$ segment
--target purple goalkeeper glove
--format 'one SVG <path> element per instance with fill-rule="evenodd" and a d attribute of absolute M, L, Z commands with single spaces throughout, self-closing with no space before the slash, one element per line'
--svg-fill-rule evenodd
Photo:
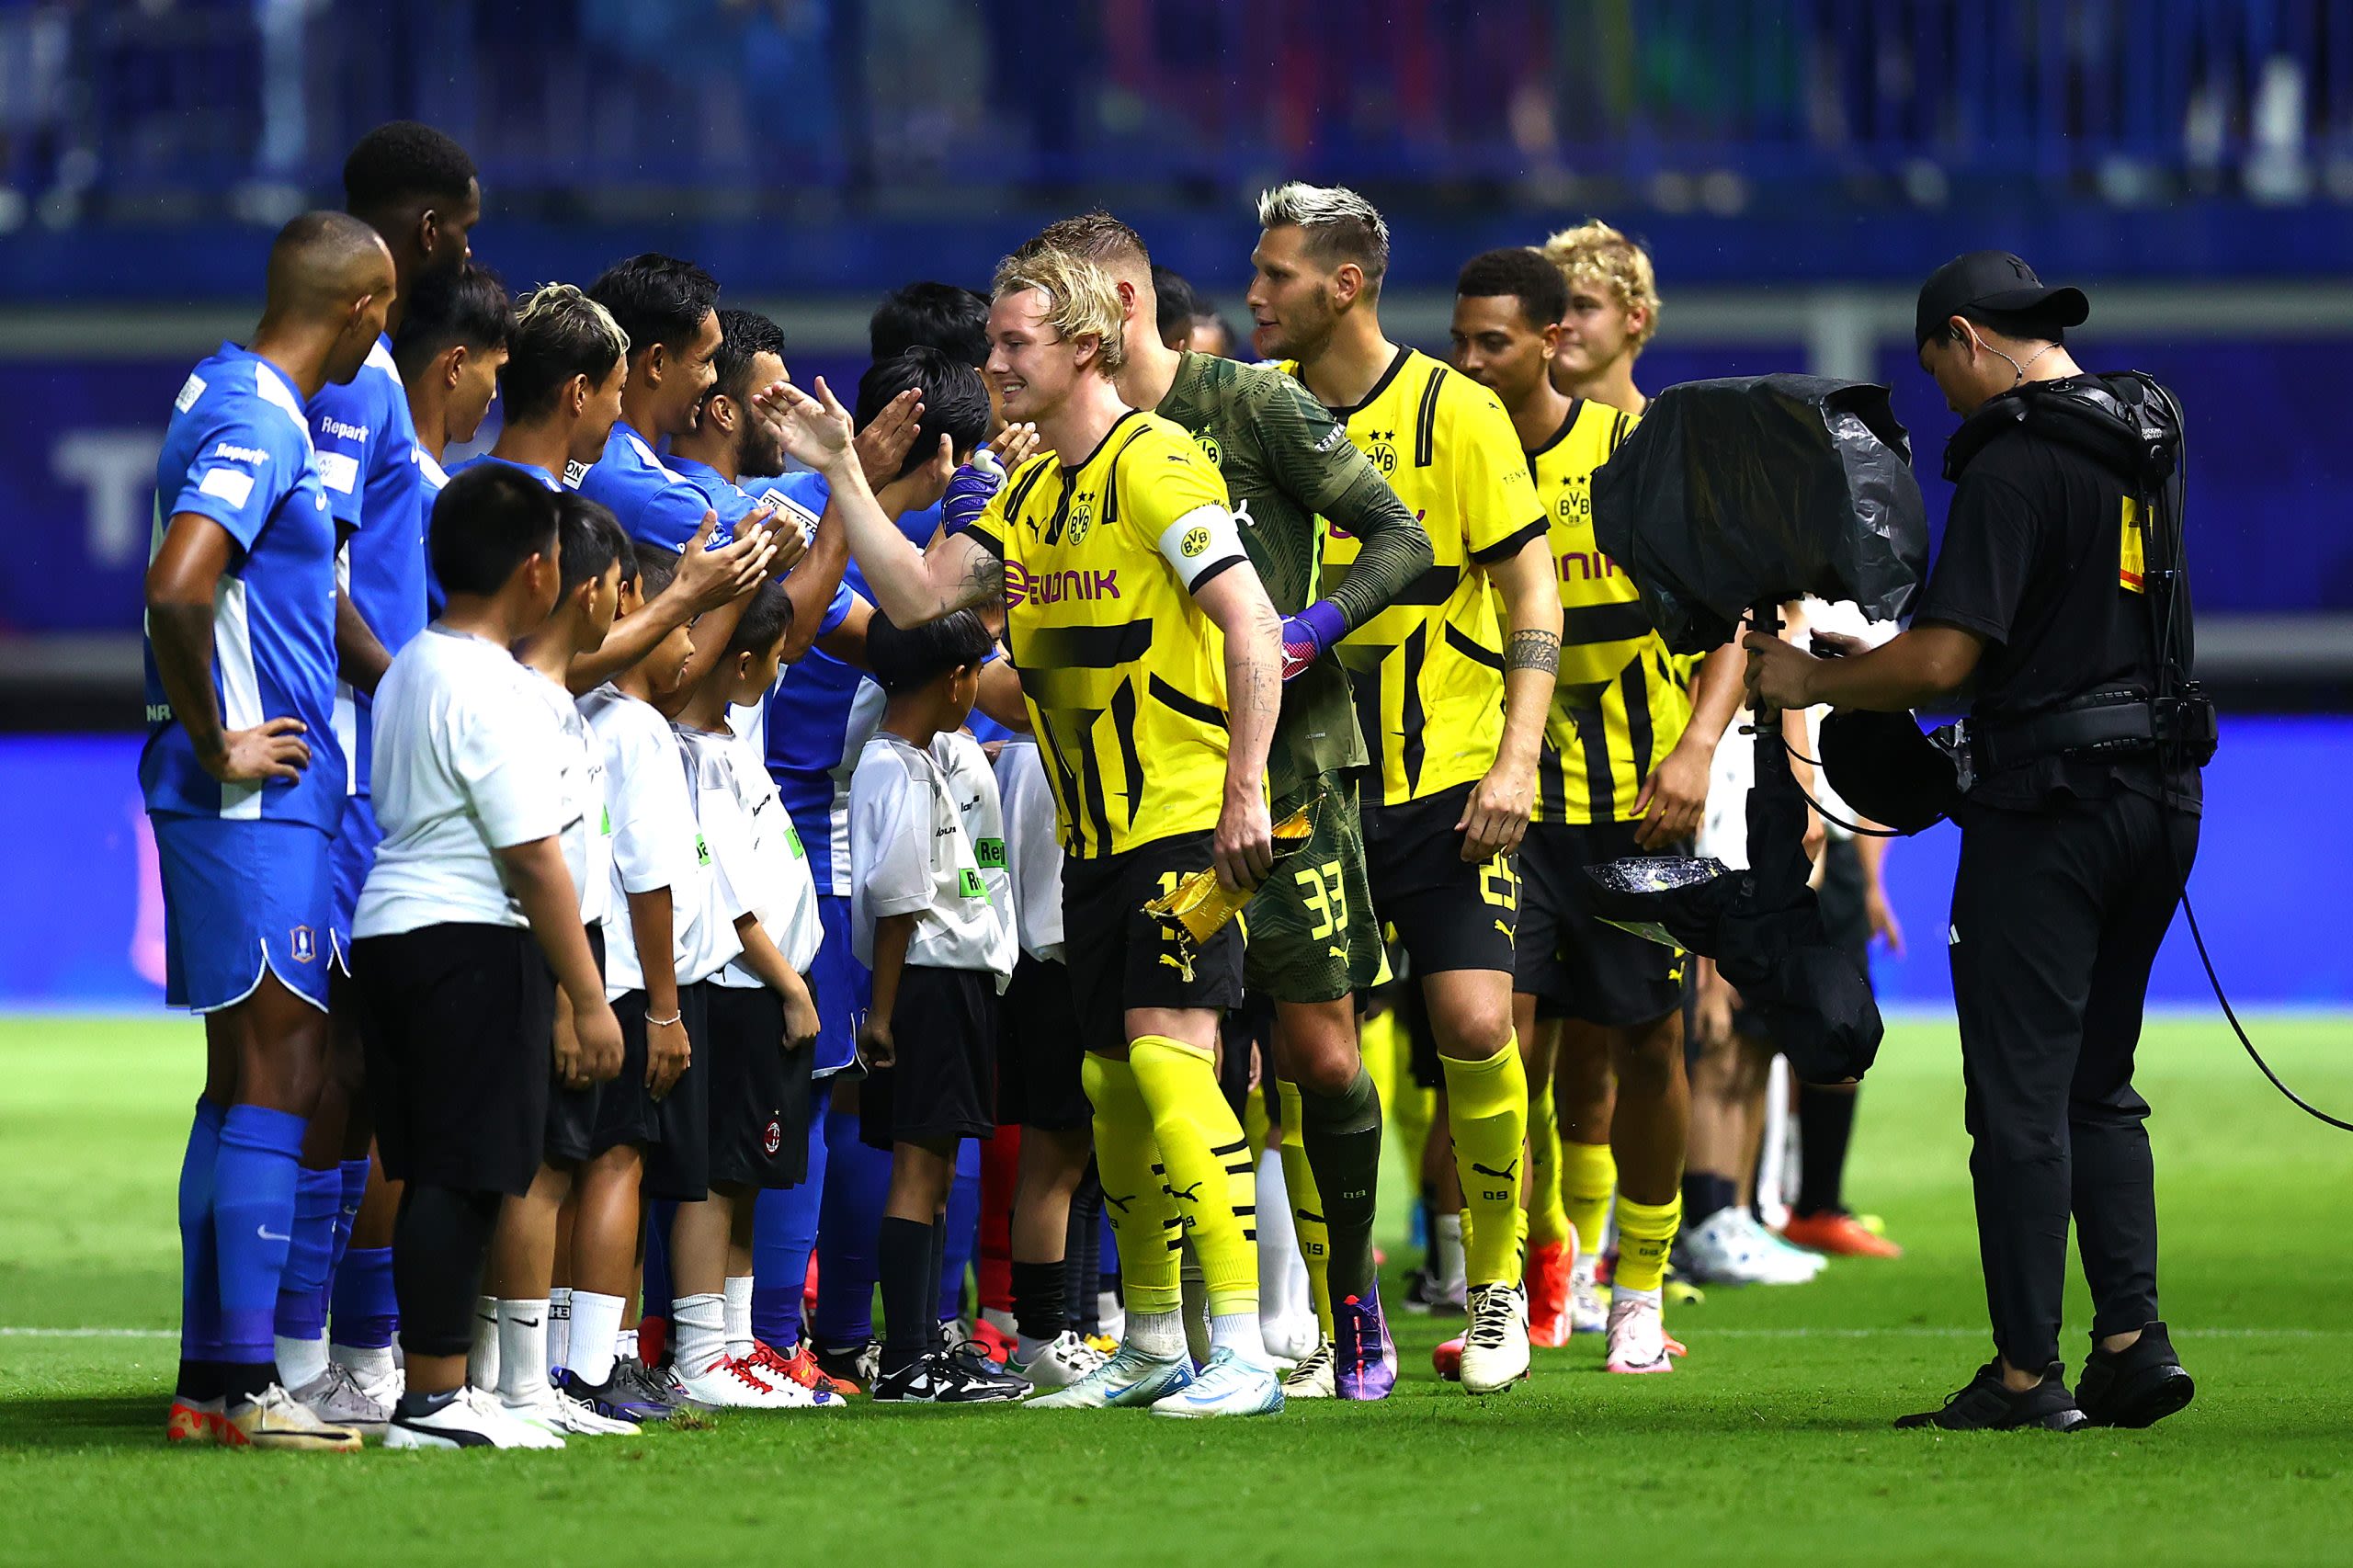
<path fill-rule="evenodd" d="M 942 499 L 942 526 L 949 535 L 961 534 L 977 520 L 1007 477 L 995 452 L 984 445 L 951 476 Z"/>
<path fill-rule="evenodd" d="M 1298 614 L 1285 618 L 1281 625 L 1282 645 L 1281 679 L 1287 683 L 1305 672 L 1346 633 L 1345 619 L 1339 608 L 1330 600 L 1317 600 Z"/>

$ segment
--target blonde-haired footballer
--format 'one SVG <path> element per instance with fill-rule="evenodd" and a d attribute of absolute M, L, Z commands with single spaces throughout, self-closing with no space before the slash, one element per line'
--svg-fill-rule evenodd
<path fill-rule="evenodd" d="M 1242 937 L 1232 926 L 1193 952 L 1183 951 L 1141 907 L 1180 876 L 1212 864 L 1227 887 L 1256 887 L 1272 867 L 1265 765 L 1280 700 L 1279 621 L 1241 541 L 1220 472 L 1179 426 L 1121 403 L 1113 378 L 1123 358 L 1120 296 L 1095 263 L 1051 248 L 1000 267 L 993 296 L 986 370 L 1010 423 L 1032 425 L 1046 448 L 1002 480 L 969 464 L 949 485 L 941 535 L 921 554 L 867 501 L 838 406 L 779 385 L 774 397 L 796 455 L 828 472 L 857 558 L 884 614 L 904 625 L 999 599 L 1006 606 L 1008 646 L 1045 758 L 1064 849 L 1064 922 L 1099 1168 L 1121 1256 L 1127 1334 L 1117 1356 L 1074 1384 L 1029 1401 L 1029 1409 L 1140 1406 L 1177 1416 L 1270 1414 L 1283 1404 L 1258 1329 L 1254 1169 L 1245 1136 L 1212 1074 L 1220 1013 L 1241 1000 Z M 1179 1247 L 1188 1230 L 1206 1277 L 1213 1352 L 1196 1376 L 1180 1320 Z"/>

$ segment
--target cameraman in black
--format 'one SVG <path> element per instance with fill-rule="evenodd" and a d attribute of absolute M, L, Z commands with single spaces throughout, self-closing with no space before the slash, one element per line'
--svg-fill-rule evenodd
<path fill-rule="evenodd" d="M 1947 802 L 1962 831 L 1949 933 L 1982 1262 L 1997 1356 L 1940 1408 L 1896 1423 L 1951 1429 L 2145 1426 L 2187 1405 L 2194 1391 L 2158 1315 L 2156 1222 L 2146 1105 L 2130 1082 L 2150 971 L 2196 852 L 2201 794 L 2198 769 L 2212 750 L 2212 710 L 2189 682 L 2189 605 L 2179 569 L 2180 412 L 2169 394 L 2144 376 L 2086 376 L 2063 347 L 2063 332 L 2089 315 L 2080 290 L 2045 287 L 2016 256 L 1985 250 L 1961 256 L 1935 272 L 1920 290 L 1915 325 L 1919 362 L 1965 421 L 1947 449 L 1946 475 L 1957 483 L 1943 543 L 1909 630 L 1877 649 L 1816 636 L 1820 658 L 1762 633 L 1748 636 L 1750 696 L 1768 705 L 1902 712 L 1973 686 L 1961 794 Z M 2075 1391 L 2068 1389 L 2058 1342 L 2071 1212 L 2095 1310 L 2091 1349 Z"/>

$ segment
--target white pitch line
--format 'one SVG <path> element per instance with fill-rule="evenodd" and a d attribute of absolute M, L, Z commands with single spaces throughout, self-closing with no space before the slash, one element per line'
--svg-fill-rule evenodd
<path fill-rule="evenodd" d="M 1677 1327 L 1689 1329 L 1694 1338 L 1802 1339 L 1807 1338 L 1868 1339 L 1895 1337 L 1926 1338 L 1980 1338 L 1988 1336 L 1988 1329 L 1909 1325 L 1876 1328 L 1836 1326 L 1693 1328 L 1688 1316 L 1678 1314 Z M 2287 1327 L 2225 1327 L 2171 1329 L 2175 1339 L 2318 1339 L 2353 1336 L 2353 1329 L 2319 1329 Z"/>
<path fill-rule="evenodd" d="M 1694 1337 L 1709 1339 L 1841 1339 L 1912 1338 L 1962 1339 L 1985 1337 L 1989 1331 L 1983 1328 L 1902 1325 L 1886 1327 L 1817 1326 L 1696 1328 Z M 105 1326 L 51 1327 L 0 1325 L 0 1337 L 77 1339 L 177 1339 L 178 1331 Z M 2321 1329 L 2289 1327 L 2222 1327 L 2173 1329 L 2176 1339 L 2329 1339 L 2353 1337 L 2353 1329 Z M 1678 1314 L 1679 1326 L 1690 1327 L 1688 1317 Z"/>

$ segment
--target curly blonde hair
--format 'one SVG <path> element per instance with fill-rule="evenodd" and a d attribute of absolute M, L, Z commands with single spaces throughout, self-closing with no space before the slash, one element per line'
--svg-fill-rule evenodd
<path fill-rule="evenodd" d="M 995 301 L 1033 289 L 1048 296 L 1045 323 L 1066 341 L 1093 336 L 1099 344 L 1095 368 L 1107 377 L 1115 374 L 1125 362 L 1121 305 L 1114 282 L 1099 265 L 1085 257 L 1049 246 L 1007 257 L 998 265 L 992 292 Z"/>
<path fill-rule="evenodd" d="M 1647 345 L 1657 326 L 1662 307 L 1651 258 L 1642 247 L 1620 231 L 1597 219 L 1552 234 L 1540 247 L 1542 255 L 1558 267 L 1572 289 L 1581 286 L 1598 288 L 1625 312 L 1642 308 L 1646 313 L 1644 324 L 1633 340 L 1637 350 Z"/>

